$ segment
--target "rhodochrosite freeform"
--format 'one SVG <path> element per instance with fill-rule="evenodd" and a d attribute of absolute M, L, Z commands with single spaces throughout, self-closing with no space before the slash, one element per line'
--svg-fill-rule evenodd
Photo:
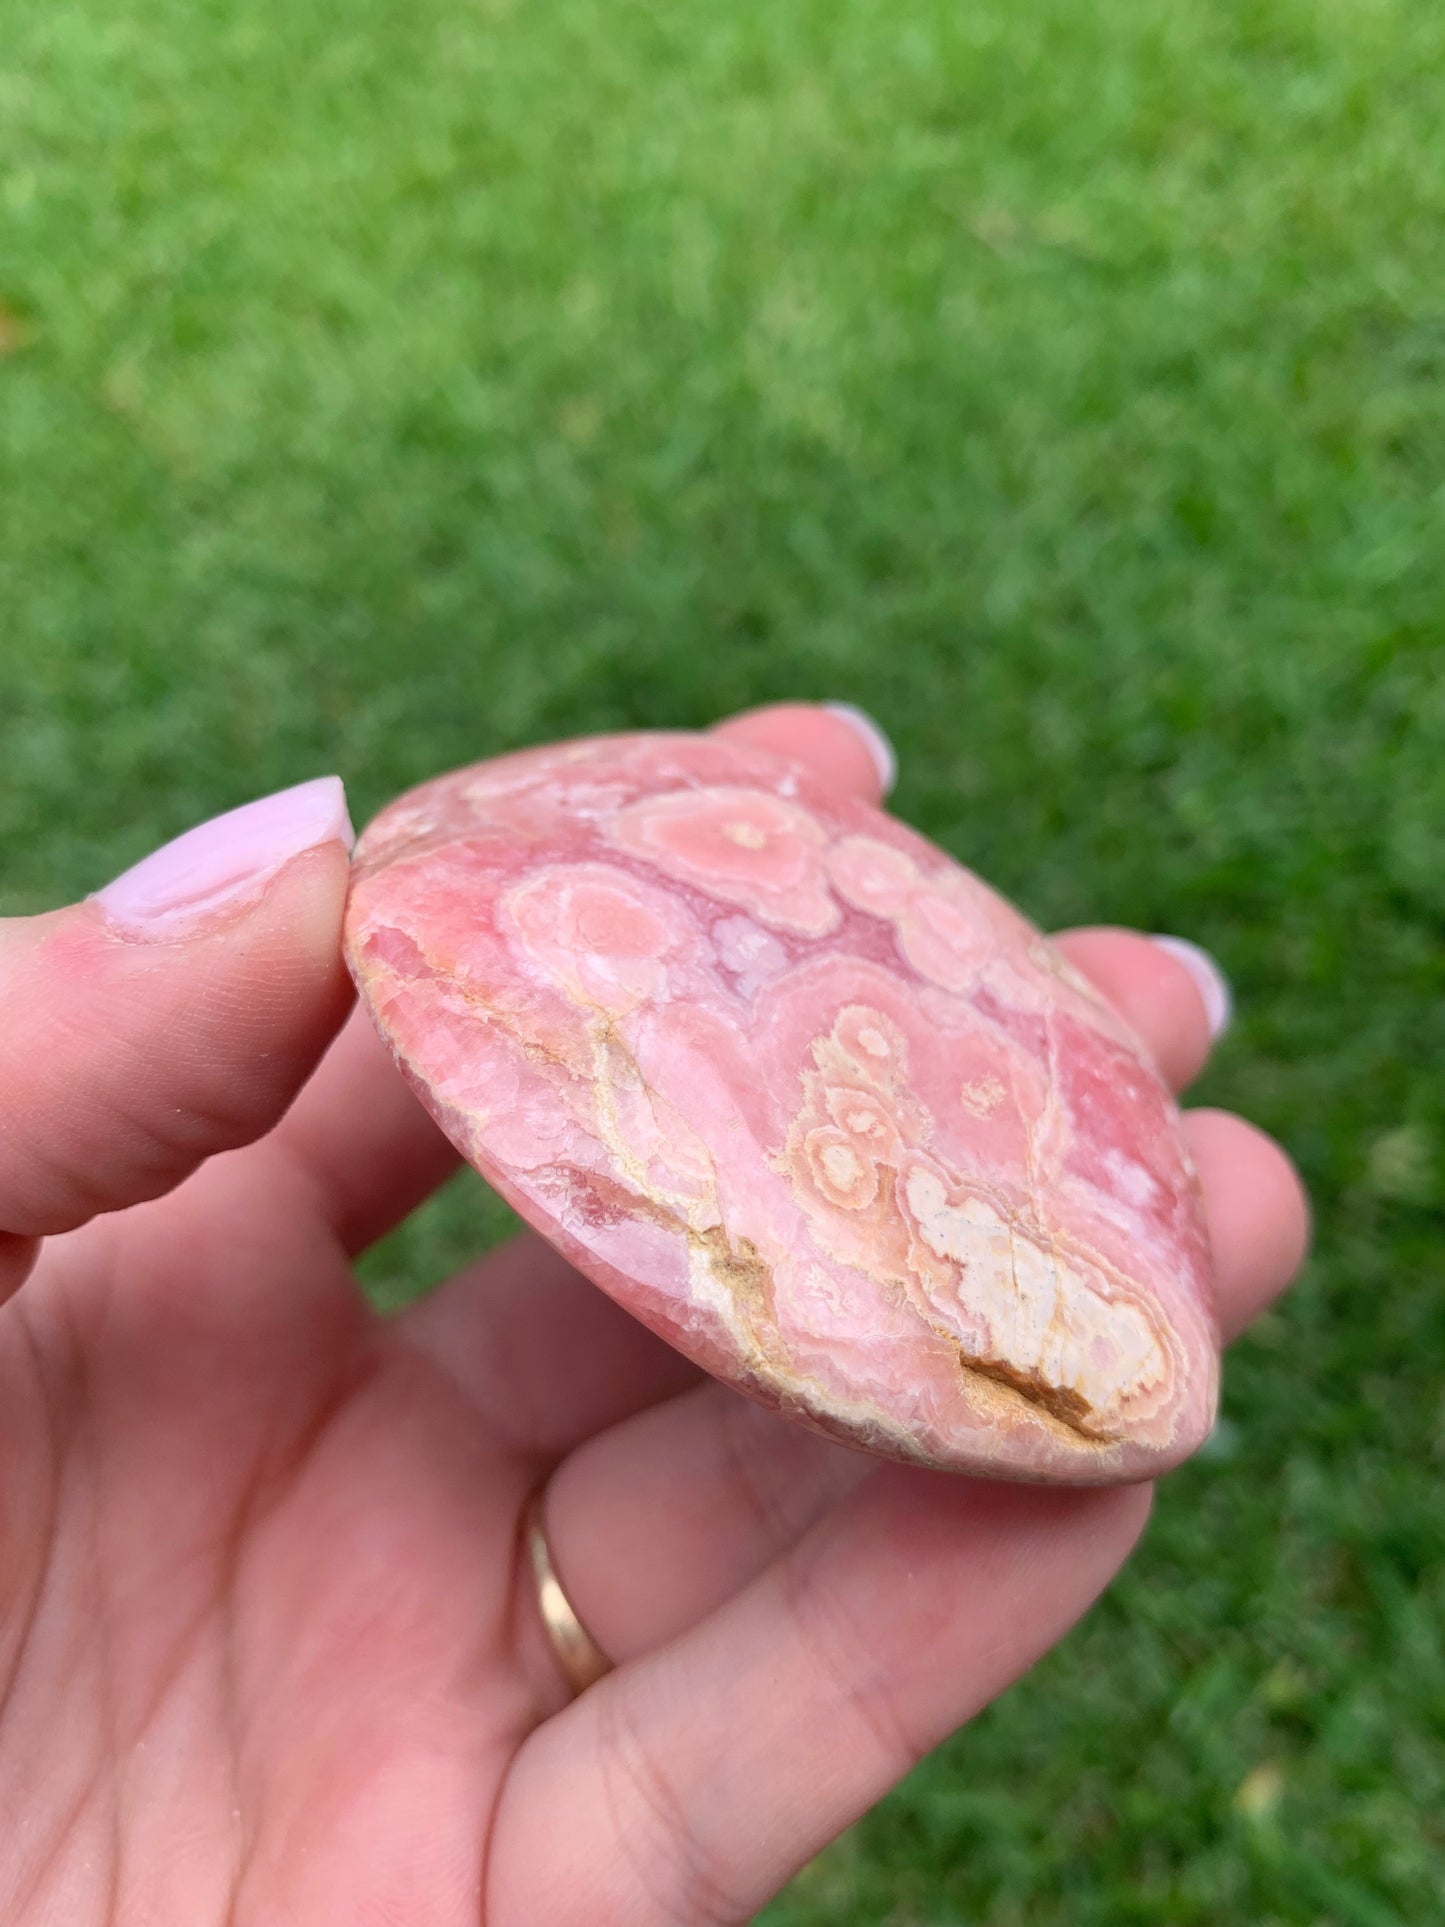
<path fill-rule="evenodd" d="M 1175 1106 L 1130 1031 L 1038 932 L 997 894 L 909 829 L 782 759 L 705 735 L 658 733 L 586 740 L 510 756 L 425 783 L 384 810 L 359 842 L 347 922 L 348 959 L 371 1015 L 427 1106 L 469 1160 L 593 1281 L 714 1374 L 818 1428 L 879 1453 L 941 1467 L 1078 1483 L 1143 1478 L 1198 1446 L 1215 1412 L 1218 1349 L 1205 1230 Z"/>

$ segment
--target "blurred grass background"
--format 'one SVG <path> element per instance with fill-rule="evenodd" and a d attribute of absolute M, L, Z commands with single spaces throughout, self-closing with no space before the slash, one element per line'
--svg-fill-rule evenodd
<path fill-rule="evenodd" d="M 1304 1283 L 1231 1360 L 1222 1428 L 1206 1456 L 1167 1484 L 1146 1548 L 1108 1601 L 1064 1648 L 802 1876 L 766 1918 L 775 1927 L 1111 1927 L 1125 1922 L 1410 1927 L 1445 1916 L 1445 1297 L 1438 1278 L 1445 1179 L 1445 611 L 1445 9 L 1403 0 L 559 0 L 250 0 L 6 0 L 0 31 L 0 775 L 4 908 L 19 912 L 83 891 L 203 814 L 332 767 L 346 774 L 359 820 L 409 781 L 521 742 L 621 725 L 703 724 L 731 707 L 798 693 L 862 702 L 900 746 L 898 809 L 1053 924 L 1104 918 L 1189 934 L 1214 949 L 1237 983 L 1240 1016 L 1203 1094 L 1249 1112 L 1292 1148 L 1318 1201 L 1317 1252 Z M 406 1296 L 503 1223 L 462 1183 L 368 1262 L 379 1296 Z"/>

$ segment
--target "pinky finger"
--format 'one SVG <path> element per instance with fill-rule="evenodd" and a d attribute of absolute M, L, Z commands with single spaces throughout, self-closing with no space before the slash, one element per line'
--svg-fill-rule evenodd
<path fill-rule="evenodd" d="M 1212 1249 L 1221 1323 L 1226 1341 L 1234 1338 L 1283 1291 L 1302 1264 L 1309 1242 L 1310 1219 L 1306 1192 L 1291 1160 L 1273 1139 L 1238 1116 L 1221 1110 L 1197 1109 L 1185 1114 L 1185 1127 L 1203 1193 Z"/>

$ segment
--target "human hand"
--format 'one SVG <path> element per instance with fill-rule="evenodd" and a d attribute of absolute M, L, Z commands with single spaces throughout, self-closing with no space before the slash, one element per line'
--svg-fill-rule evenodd
<path fill-rule="evenodd" d="M 815 1851 L 1053 1644 L 1109 1580 L 1143 1527 L 1148 1491 L 1012 1487 L 880 1464 L 794 1427 L 700 1376 L 529 1234 L 463 1271 L 398 1319 L 378 1320 L 357 1291 L 348 1260 L 410 1212 L 455 1162 L 351 1002 L 338 947 L 346 868 L 339 786 L 322 783 L 200 838 L 235 889 L 169 912 L 155 868 L 80 906 L 0 926 L 0 1300 L 0 1470 L 0 1924 L 185 1922 L 691 1927 L 746 1919 Z M 1304 1249 L 1306 1207 L 1284 1153 L 1241 1120 L 1206 1110 L 1188 1120 L 1212 1233 L 1223 1326 L 1232 1335 L 1288 1281 Z M 1206 1009 L 1189 970 L 1145 937 L 1099 929 L 1065 936 L 1064 948 L 1126 1014 L 1176 1088 L 1198 1073 L 1210 1042 Z M 543 1631 L 517 1528 L 527 1497 L 545 1481 L 547 1534 L 573 1604 L 618 1668 L 572 1701 Z M 876 799 L 879 772 L 853 726 L 827 711 L 789 705 L 724 724 Z"/>

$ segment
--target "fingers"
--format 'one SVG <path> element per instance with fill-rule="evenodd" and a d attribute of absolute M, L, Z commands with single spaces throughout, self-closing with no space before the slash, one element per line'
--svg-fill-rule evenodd
<path fill-rule="evenodd" d="M 609 1676 L 533 1733 L 515 1762 L 496 1818 L 488 1900 L 500 1918 L 512 1907 L 562 1927 L 616 1918 L 634 1927 L 689 1927 L 746 1920 L 805 1861 L 1051 1646 L 1106 1584 L 1133 1545 L 1147 1515 L 1148 1493 L 1139 1487 L 1082 1493 L 1006 1487 L 889 1467 L 875 1473 L 729 1605 L 657 1653 Z"/>
<path fill-rule="evenodd" d="M 595 1637 L 624 1667 L 532 1736 L 513 1775 L 493 1868 L 499 1898 L 528 1866 L 545 1865 L 558 1884 L 554 1918 L 684 1922 L 744 1919 L 811 1853 L 880 1796 L 918 1757 L 1006 1685 L 1065 1630 L 1127 1553 L 1148 1501 L 1139 1489 L 1076 1493 L 1011 1489 L 865 1465 L 710 1386 L 697 1389 L 595 1441 L 560 1468 L 549 1491 L 548 1529 L 564 1584 Z M 1300 1183 L 1282 1150 L 1242 1120 L 1207 1110 L 1187 1119 L 1214 1240 L 1225 1329 L 1232 1334 L 1288 1282 L 1306 1247 L 1307 1215 Z M 605 1789 L 557 1828 L 551 1776 Z M 607 1851 L 617 1837 L 633 1843 L 625 1859 Z M 562 1893 L 585 1896 L 569 1915 Z"/>
<path fill-rule="evenodd" d="M 491 1890 L 499 1912 L 543 1868 L 547 1917 L 559 1923 L 615 1917 L 646 1925 L 743 1921 L 807 1858 L 881 1796 L 926 1751 L 995 1696 L 1065 1631 L 1122 1562 L 1142 1526 L 1149 1498 L 1141 1488 L 1072 1492 L 1011 1488 L 885 1467 L 864 1477 L 841 1449 L 811 1439 L 707 1386 L 637 1419 L 568 1460 L 549 1490 L 548 1529 L 567 1590 L 599 1642 L 625 1664 L 532 1735 L 513 1769 L 495 1836 Z M 1303 1190 L 1284 1152 L 1243 1120 L 1206 1110 L 1187 1119 L 1215 1243 L 1225 1329 L 1232 1334 L 1283 1287 L 1301 1260 L 1309 1232 Z M 630 1475 L 640 1502 L 630 1516 L 602 1503 Z M 660 1645 L 641 1659 L 649 1625 Z"/>
<path fill-rule="evenodd" d="M 246 1142 L 273 1125 L 333 1034 L 351 1000 L 338 945 L 350 833 L 339 779 L 327 778 L 245 807 L 182 837 L 81 905 L 0 926 L 0 987 L 8 1017 L 0 1041 L 0 1229 L 0 1263 L 9 1263 L 0 1294 L 18 1283 L 37 1238 L 167 1191 L 208 1154 Z"/>
<path fill-rule="evenodd" d="M 711 733 L 806 764 L 814 774 L 841 791 L 876 804 L 891 790 L 896 774 L 896 758 L 886 736 L 867 714 L 846 704 L 781 703 L 749 711 L 718 724 Z"/>
<path fill-rule="evenodd" d="M 1221 1324 L 1226 1338 L 1233 1338 L 1283 1291 L 1302 1264 L 1309 1242 L 1309 1207 L 1304 1187 L 1290 1159 L 1277 1143 L 1245 1120 L 1221 1110 L 1202 1109 L 1185 1113 L 1185 1127 L 1202 1190 L 1214 1262 Z"/>
<path fill-rule="evenodd" d="M 436 1189 L 457 1166 L 459 1156 L 399 1072 L 364 1009 L 354 1010 L 293 1106 L 264 1143 L 255 1147 L 256 1171 L 243 1173 L 241 1181 L 265 1182 L 265 1164 L 278 1155 L 305 1170 L 316 1186 L 321 1212 L 348 1253 L 358 1253 L 390 1230 Z"/>
<path fill-rule="evenodd" d="M 590 1439 L 563 1461 L 546 1486 L 543 1524 L 564 1588 L 597 1644 L 617 1663 L 648 1652 L 702 1620 L 794 1544 L 826 1510 L 878 1468 L 878 1460 L 820 1437 L 716 1383 L 706 1380 Z"/>
<path fill-rule="evenodd" d="M 1093 926 L 1062 932 L 1053 939 L 1066 958 L 1104 994 L 1135 1032 L 1170 1087 L 1177 1093 L 1197 1077 L 1229 1017 L 1228 985 L 1204 951 L 1175 939 L 1158 940 L 1126 929 Z"/>

